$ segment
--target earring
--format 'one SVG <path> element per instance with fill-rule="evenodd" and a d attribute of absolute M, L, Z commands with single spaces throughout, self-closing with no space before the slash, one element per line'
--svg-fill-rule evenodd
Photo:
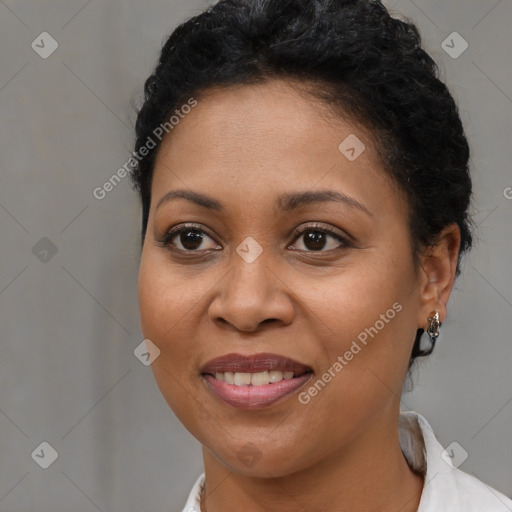
<path fill-rule="evenodd" d="M 433 345 L 434 345 L 439 335 L 439 328 L 441 325 L 439 314 L 436 310 L 433 315 L 434 316 L 428 317 L 429 326 L 428 324 L 427 332 Z"/>

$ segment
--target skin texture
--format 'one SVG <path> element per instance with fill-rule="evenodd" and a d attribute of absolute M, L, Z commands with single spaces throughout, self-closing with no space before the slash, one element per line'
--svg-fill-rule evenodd
<path fill-rule="evenodd" d="M 142 252 L 138 287 L 142 332 L 162 351 L 151 367 L 162 395 L 183 424 L 202 443 L 206 477 L 206 492 L 202 509 L 209 512 L 250 511 L 416 511 L 424 480 L 410 470 L 400 450 L 398 435 L 399 400 L 416 331 L 427 326 L 427 317 L 437 309 L 442 323 L 446 317 L 446 305 L 453 286 L 460 236 L 456 224 L 443 230 L 436 246 L 423 249 L 418 269 L 413 263 L 406 197 L 383 171 L 370 132 L 349 119 L 334 117 L 325 106 L 308 99 L 292 83 L 273 79 L 264 84 L 210 90 L 163 142 L 156 160 L 147 233 Z M 303 392 L 343 355 L 362 331 L 374 325 L 396 302 L 403 306 L 307 405 L 299 402 L 297 393 L 265 408 L 248 410 L 232 407 L 211 394 L 199 370 L 210 359 L 229 353 L 252 354 L 266 351 L 289 357 L 313 368 L 314 376 Z M 274 205 L 279 194 L 321 190 L 337 191 L 355 199 L 371 213 L 336 202 L 317 202 L 284 212 Z M 186 254 L 179 235 L 173 239 L 174 251 L 158 242 L 173 226 L 193 222 L 205 231 L 202 243 Z M 225 206 L 222 212 L 210 210 L 181 198 L 156 206 L 165 193 L 179 188 L 210 195 Z M 318 250 L 297 229 L 313 225 L 312 231 L 327 227 L 350 240 L 348 247 L 329 234 Z M 352 163 L 337 148 L 350 133 L 365 143 L 366 150 Z M 254 262 L 248 264 L 235 250 L 250 235 L 264 250 Z M 243 447 L 255 457 L 249 465 L 239 456 Z"/>

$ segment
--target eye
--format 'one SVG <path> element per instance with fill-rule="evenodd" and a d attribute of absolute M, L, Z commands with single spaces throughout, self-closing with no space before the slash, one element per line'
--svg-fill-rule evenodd
<path fill-rule="evenodd" d="M 187 224 L 178 226 L 168 231 L 163 238 L 157 241 L 161 246 L 183 252 L 187 252 L 191 253 L 212 250 L 218 250 L 223 247 L 216 243 L 200 225 L 192 224 Z M 331 250 L 341 249 L 351 246 L 346 238 L 332 229 L 318 224 L 314 224 L 305 226 L 296 232 L 295 241 L 302 239 L 302 242 L 291 246 L 294 249 L 302 251 L 315 252 L 327 252 Z"/>
<path fill-rule="evenodd" d="M 188 225 L 182 225 L 168 231 L 162 239 L 157 241 L 163 246 L 167 247 L 171 246 L 173 248 L 185 252 L 196 252 L 200 250 L 215 250 L 221 247 L 201 228 L 193 223 Z"/>
<path fill-rule="evenodd" d="M 341 235 L 330 228 L 316 224 L 306 226 L 298 231 L 295 240 L 299 240 L 302 239 L 302 243 L 298 247 L 291 246 L 298 250 L 303 250 L 313 252 L 326 252 L 331 250 L 340 249 L 350 246 L 346 238 Z M 301 245 L 305 248 L 300 247 Z"/>

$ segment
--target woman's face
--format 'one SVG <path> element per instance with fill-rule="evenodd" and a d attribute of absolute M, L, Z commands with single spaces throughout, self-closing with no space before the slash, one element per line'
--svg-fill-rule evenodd
<path fill-rule="evenodd" d="M 370 134 L 351 121 L 331 117 L 325 107 L 305 98 L 283 81 L 275 80 L 262 85 L 210 91 L 172 131 L 160 148 L 154 170 L 151 207 L 139 273 L 139 297 L 142 331 L 161 351 L 152 366 L 157 383 L 170 407 L 186 427 L 222 465 L 240 473 L 264 476 L 286 475 L 334 455 L 378 425 L 391 424 L 399 409 L 399 399 L 417 327 L 424 327 L 429 310 L 422 297 L 423 274 L 414 270 L 405 198 L 383 171 Z M 189 228 L 179 234 L 165 235 L 174 228 Z"/>

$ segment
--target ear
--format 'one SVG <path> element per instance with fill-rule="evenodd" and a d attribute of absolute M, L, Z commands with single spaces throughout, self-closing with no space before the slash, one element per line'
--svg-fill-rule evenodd
<path fill-rule="evenodd" d="M 428 325 L 427 319 L 434 311 L 438 311 L 440 316 L 440 322 L 444 322 L 446 315 L 446 306 L 454 284 L 461 237 L 459 227 L 455 222 L 444 228 L 438 236 L 435 245 L 425 247 L 420 256 L 420 267 L 421 277 L 419 282 L 421 307 L 418 312 L 418 328 L 426 329 Z"/>

